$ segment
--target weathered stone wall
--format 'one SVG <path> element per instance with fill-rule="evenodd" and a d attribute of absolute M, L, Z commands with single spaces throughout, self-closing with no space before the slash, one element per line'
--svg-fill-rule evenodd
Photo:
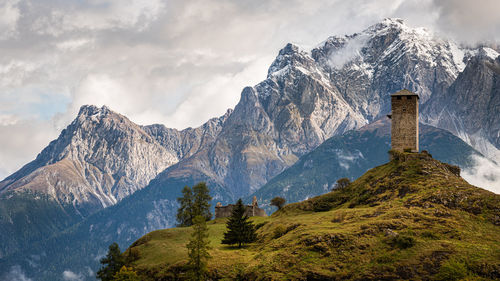
<path fill-rule="evenodd" d="M 391 148 L 398 151 L 404 151 L 405 149 L 409 149 L 413 152 L 419 152 L 418 131 L 418 96 L 414 95 L 393 95 L 391 98 L 392 113 L 391 138 Z"/>
<path fill-rule="evenodd" d="M 235 205 L 230 204 L 226 206 L 216 206 L 215 209 L 215 218 L 222 218 L 231 216 L 232 210 Z M 264 210 L 256 206 L 248 205 L 246 205 L 245 215 L 250 216 L 248 217 L 255 216 L 260 216 L 262 217 L 267 216 Z"/>

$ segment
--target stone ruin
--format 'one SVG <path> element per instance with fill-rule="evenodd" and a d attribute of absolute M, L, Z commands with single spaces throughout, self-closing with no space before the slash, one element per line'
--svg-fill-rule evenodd
<path fill-rule="evenodd" d="M 264 210 L 258 207 L 257 199 L 254 195 L 252 205 L 244 205 L 246 209 L 245 211 L 245 215 L 249 217 L 254 216 L 258 216 L 263 217 L 267 216 Z M 233 207 L 236 205 L 232 204 L 231 204 L 224 206 L 219 202 L 218 202 L 215 207 L 215 219 L 219 218 L 230 217 L 232 213 Z"/>

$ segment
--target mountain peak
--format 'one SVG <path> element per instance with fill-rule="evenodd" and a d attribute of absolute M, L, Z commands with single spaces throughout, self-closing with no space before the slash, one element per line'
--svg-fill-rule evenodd
<path fill-rule="evenodd" d="M 113 111 L 108 107 L 104 105 L 100 107 L 93 105 L 82 105 L 77 116 L 77 119 L 85 118 L 94 117 L 94 120 L 97 117 L 101 117 L 106 116 L 111 114 L 116 115 L 121 115 Z"/>
<path fill-rule="evenodd" d="M 427 40 L 433 38 L 432 32 L 430 32 L 427 28 L 423 27 L 413 27 L 408 25 L 403 19 L 395 18 L 386 18 L 381 21 L 369 27 L 361 33 L 373 36 L 377 36 L 389 33 L 395 33 L 403 35 L 400 39 L 408 39 L 409 36 L 419 38 L 425 39 Z"/>

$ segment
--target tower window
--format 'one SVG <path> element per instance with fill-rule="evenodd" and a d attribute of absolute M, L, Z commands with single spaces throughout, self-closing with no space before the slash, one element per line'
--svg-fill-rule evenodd
<path fill-rule="evenodd" d="M 401 100 L 401 96 L 397 96 L 397 100 Z"/>
<path fill-rule="evenodd" d="M 407 100 L 410 100 L 411 98 L 411 96 L 407 96 Z"/>

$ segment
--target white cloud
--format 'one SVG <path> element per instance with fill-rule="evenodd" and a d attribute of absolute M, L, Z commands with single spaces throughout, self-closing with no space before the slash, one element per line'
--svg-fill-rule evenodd
<path fill-rule="evenodd" d="M 481 156 L 473 155 L 472 158 L 475 164 L 473 168 L 462 171 L 461 175 L 465 179 L 471 184 L 486 189 L 500 195 L 500 168 L 499 161 L 495 162 Z"/>
<path fill-rule="evenodd" d="M 11 174 L 28 162 L 34 159 L 39 152 L 46 146 L 48 145 L 50 140 L 55 138 L 59 133 L 50 121 L 36 120 L 14 120 L 16 121 L 0 123 L 0 180 Z"/>
<path fill-rule="evenodd" d="M 19 265 L 16 265 L 11 267 L 9 272 L 2 276 L 2 280 L 21 281 L 32 281 L 34 280 L 30 278 L 26 276 L 26 275 L 22 269 Z"/>
<path fill-rule="evenodd" d="M 465 0 L 434 0 L 435 9 L 439 12 L 439 16 L 435 24 L 442 31 L 459 40 L 472 44 L 479 42 L 498 42 L 500 38 L 500 18 L 499 14 L 500 8 L 500 1 L 496 0 L 469 1 Z"/>
<path fill-rule="evenodd" d="M 77 274 L 69 270 L 65 270 L 63 273 L 63 280 L 68 281 L 79 281 L 84 280 L 84 276 L 81 274 Z"/>
<path fill-rule="evenodd" d="M 64 51 L 74 51 L 86 46 L 93 43 L 91 42 L 94 40 L 87 38 L 77 38 L 75 39 L 71 39 L 64 41 L 56 43 L 56 47 L 61 50 Z"/>
<path fill-rule="evenodd" d="M 4 40 L 16 35 L 17 31 L 17 24 L 20 16 L 20 12 L 17 6 L 19 1 L 20 0 L 8 0 L 0 2 L 0 40 Z"/>
<path fill-rule="evenodd" d="M 73 0 L 59 3 L 59 6 L 53 5 L 48 8 L 45 5 L 45 13 L 35 18 L 32 26 L 32 30 L 39 34 L 44 35 L 60 36 L 65 33 L 83 30 L 92 31 L 97 31 L 115 29 L 131 29 L 137 31 L 144 30 L 164 12 L 165 4 L 163 0 L 151 0 L 147 1 L 137 0 L 115 0 L 82 2 Z M 33 6 L 34 8 L 40 6 Z"/>
<path fill-rule="evenodd" d="M 366 44 L 369 38 L 365 35 L 360 35 L 350 40 L 340 49 L 332 54 L 329 61 L 330 65 L 335 68 L 340 69 L 348 62 L 360 56 L 360 51 Z"/>

